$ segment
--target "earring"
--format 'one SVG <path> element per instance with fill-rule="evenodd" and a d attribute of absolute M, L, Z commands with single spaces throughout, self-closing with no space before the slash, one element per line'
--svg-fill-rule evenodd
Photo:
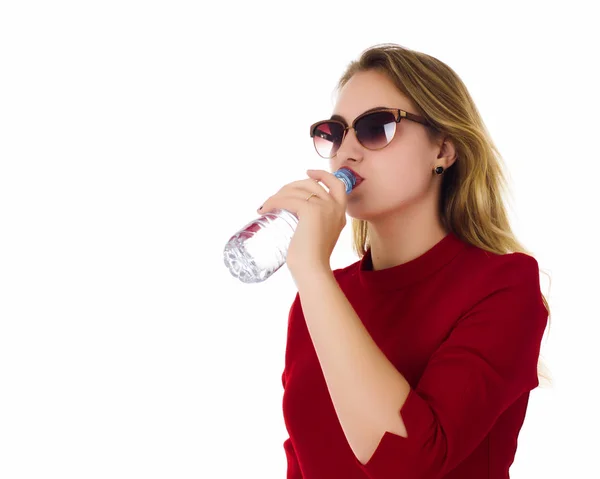
<path fill-rule="evenodd" d="M 443 173 L 444 169 L 442 166 L 437 166 L 439 167 L 436 167 L 434 171 L 435 171 L 436 174 L 441 175 Z"/>

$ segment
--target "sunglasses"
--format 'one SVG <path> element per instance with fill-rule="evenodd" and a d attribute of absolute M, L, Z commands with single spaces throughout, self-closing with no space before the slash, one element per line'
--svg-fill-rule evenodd
<path fill-rule="evenodd" d="M 343 141 L 347 132 L 352 127 L 355 131 L 357 139 L 362 146 L 370 150 L 378 150 L 387 146 L 395 136 L 396 126 L 403 118 L 420 123 L 427 126 L 432 126 L 424 117 L 410 113 L 400 109 L 386 108 L 375 108 L 362 113 L 354 120 L 351 126 L 347 126 L 343 119 L 337 115 L 332 115 L 331 119 L 317 122 L 310 126 L 310 135 L 313 139 L 315 149 L 322 158 L 331 158 L 335 156 Z"/>

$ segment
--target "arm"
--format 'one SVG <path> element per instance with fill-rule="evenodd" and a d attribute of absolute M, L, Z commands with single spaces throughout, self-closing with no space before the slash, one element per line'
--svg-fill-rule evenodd
<path fill-rule="evenodd" d="M 405 437 L 408 433 L 398 412 L 408 395 L 410 388 L 409 384 L 382 352 L 373 340 L 338 285 L 331 269 L 311 269 L 309 274 L 297 276 L 296 281 L 307 327 L 313 342 L 335 410 L 350 447 L 359 461 L 364 464 L 370 459 L 386 430 Z"/>

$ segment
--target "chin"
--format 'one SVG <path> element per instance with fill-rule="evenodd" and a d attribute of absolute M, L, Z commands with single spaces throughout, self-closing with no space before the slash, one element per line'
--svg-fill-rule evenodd
<path fill-rule="evenodd" d="M 364 209 L 357 205 L 348 205 L 346 211 L 347 216 L 354 219 L 366 221 L 372 217 Z"/>

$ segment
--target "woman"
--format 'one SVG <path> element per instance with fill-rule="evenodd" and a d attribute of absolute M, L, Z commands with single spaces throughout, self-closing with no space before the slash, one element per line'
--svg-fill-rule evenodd
<path fill-rule="evenodd" d="M 549 307 L 540 290 L 538 262 L 514 239 L 500 193 L 504 183 L 499 156 L 464 84 L 453 70 L 433 57 L 392 44 L 381 44 L 364 51 L 358 61 L 351 63 L 339 82 L 337 100 L 332 118 L 315 123 L 310 130 L 317 153 L 328 160 L 330 171 L 308 171 L 308 179 L 290 183 L 265 202 L 259 213 L 282 207 L 297 214 L 300 220 L 288 250 L 287 265 L 299 290 L 290 310 L 283 382 L 283 413 L 289 437 L 284 443 L 288 464 L 287 478 L 404 478 L 508 478 L 531 390 L 539 385 L 537 367 L 541 342 L 549 317 Z M 330 271 L 329 259 L 346 221 L 346 212 L 352 219 L 354 243 L 361 260 L 347 267 Z M 347 196 L 343 183 L 331 173 L 343 167 L 350 168 L 361 180 Z"/>

